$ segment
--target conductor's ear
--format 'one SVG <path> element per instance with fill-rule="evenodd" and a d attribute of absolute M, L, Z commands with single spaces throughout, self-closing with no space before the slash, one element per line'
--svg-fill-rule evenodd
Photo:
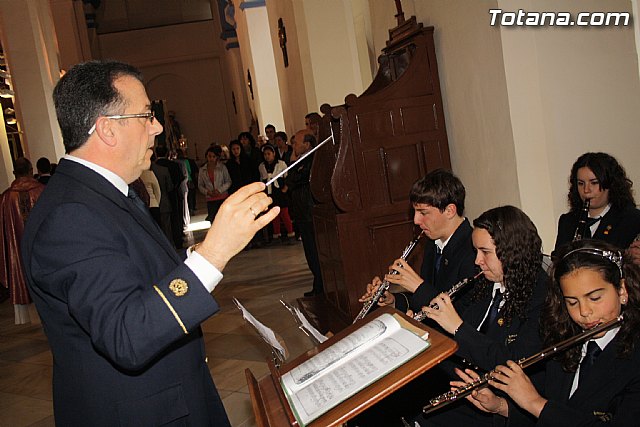
<path fill-rule="evenodd" d="M 102 142 L 110 146 L 115 146 L 117 142 L 115 131 L 113 128 L 113 121 L 106 117 L 99 117 L 96 122 L 96 127 L 95 132 Z"/>

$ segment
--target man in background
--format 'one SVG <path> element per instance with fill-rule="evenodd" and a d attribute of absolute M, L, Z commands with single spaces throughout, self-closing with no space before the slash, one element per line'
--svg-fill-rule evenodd
<path fill-rule="evenodd" d="M 33 178 L 33 169 L 31 163 L 28 159 L 22 157 L 15 160 L 14 171 L 15 179 L 9 188 L 0 197 L 0 257 L 2 261 L 0 269 L 0 285 L 9 289 L 11 302 L 14 306 L 15 320 L 15 325 L 30 323 L 31 319 L 28 309 L 31 300 L 23 270 L 22 261 L 20 254 L 20 243 L 24 229 L 24 224 L 37 200 L 44 189 L 44 185 Z"/>

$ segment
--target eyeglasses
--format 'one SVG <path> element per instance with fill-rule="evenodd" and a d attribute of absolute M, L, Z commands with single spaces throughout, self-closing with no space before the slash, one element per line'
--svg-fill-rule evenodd
<path fill-rule="evenodd" d="M 144 118 L 149 120 L 150 124 L 153 124 L 155 117 L 154 111 L 146 113 L 131 114 L 115 115 L 109 115 L 101 116 L 110 119 L 119 120 L 123 119 L 138 118 Z M 96 128 L 95 122 L 89 130 L 88 133 L 90 135 L 94 132 Z"/>

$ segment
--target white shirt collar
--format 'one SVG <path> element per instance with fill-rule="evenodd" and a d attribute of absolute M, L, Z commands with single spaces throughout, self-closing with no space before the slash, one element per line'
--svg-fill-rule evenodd
<path fill-rule="evenodd" d="M 437 239 L 434 241 L 435 245 L 439 248 L 440 252 L 443 252 L 444 249 L 449 242 L 455 232 L 455 231 L 445 240 Z"/>
<path fill-rule="evenodd" d="M 592 218 L 597 218 L 600 219 L 608 213 L 611 207 L 611 204 L 608 204 L 602 211 L 598 216 Z M 589 217 L 591 218 L 593 217 Z"/>
<path fill-rule="evenodd" d="M 63 158 L 83 165 L 88 168 L 92 170 L 103 177 L 108 181 L 114 186 L 122 193 L 126 196 L 128 195 L 128 190 L 129 188 L 126 182 L 120 177 L 116 174 L 111 171 L 92 162 L 74 156 L 69 154 L 64 154 Z"/>

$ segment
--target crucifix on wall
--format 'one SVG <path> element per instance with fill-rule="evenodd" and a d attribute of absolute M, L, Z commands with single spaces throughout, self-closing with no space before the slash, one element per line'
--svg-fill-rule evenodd
<path fill-rule="evenodd" d="M 289 66 L 287 47 L 286 45 L 287 41 L 286 33 L 286 29 L 283 23 L 283 19 L 279 17 L 278 22 L 278 36 L 280 48 L 282 49 L 284 64 L 285 68 Z"/>

